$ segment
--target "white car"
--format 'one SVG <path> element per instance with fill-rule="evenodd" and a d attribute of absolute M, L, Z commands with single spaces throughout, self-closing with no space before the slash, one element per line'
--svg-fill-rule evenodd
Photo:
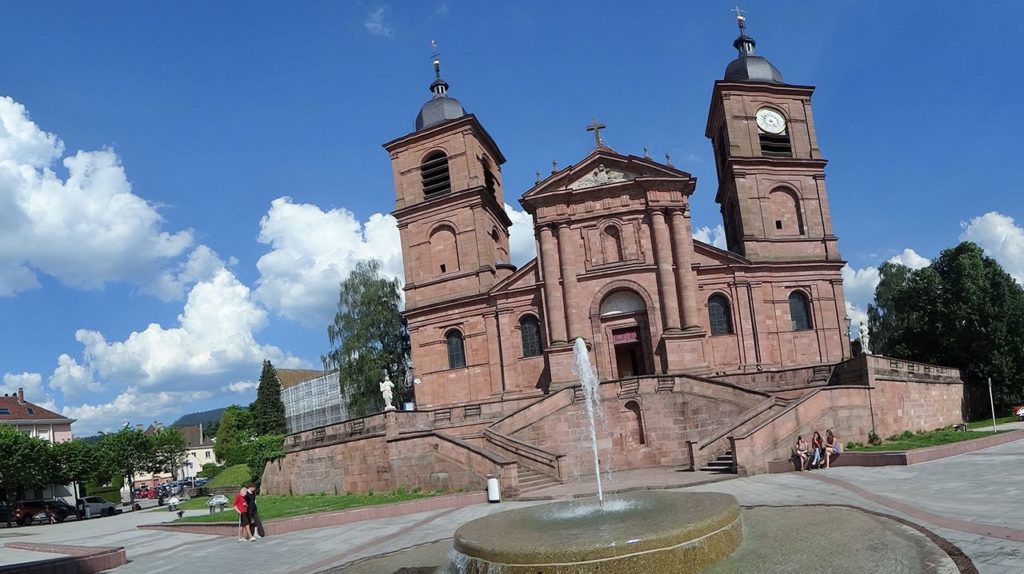
<path fill-rule="evenodd" d="M 116 512 L 116 508 L 112 503 L 100 497 L 94 496 L 87 496 L 79 500 L 87 510 L 87 515 L 92 517 L 105 516 L 113 516 Z"/>

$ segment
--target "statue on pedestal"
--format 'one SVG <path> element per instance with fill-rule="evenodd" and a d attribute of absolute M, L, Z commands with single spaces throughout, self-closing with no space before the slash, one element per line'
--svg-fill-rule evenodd
<path fill-rule="evenodd" d="M 397 409 L 392 405 L 393 398 L 394 383 L 390 380 L 389 375 L 385 372 L 385 379 L 381 382 L 379 387 L 385 404 L 385 411 L 392 411 Z"/>
<path fill-rule="evenodd" d="M 868 355 L 872 354 L 870 347 L 870 339 L 868 327 L 862 322 L 859 325 L 858 333 L 861 346 L 862 353 Z"/>

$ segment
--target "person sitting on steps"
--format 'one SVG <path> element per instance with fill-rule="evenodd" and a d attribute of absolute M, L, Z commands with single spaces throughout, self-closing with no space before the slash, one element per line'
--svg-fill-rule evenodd
<path fill-rule="evenodd" d="M 825 446 L 824 451 L 825 468 L 829 470 L 831 461 L 838 457 L 841 453 L 841 444 L 831 429 L 826 432 Z"/>
<path fill-rule="evenodd" d="M 808 446 L 805 440 L 800 436 L 798 436 L 795 447 L 795 452 L 799 460 L 799 470 L 805 470 L 808 464 Z"/>
<path fill-rule="evenodd" d="M 811 468 L 820 468 L 821 463 L 824 452 L 823 443 L 823 439 L 818 431 L 814 431 L 812 437 L 811 446 L 813 459 L 811 463 Z"/>

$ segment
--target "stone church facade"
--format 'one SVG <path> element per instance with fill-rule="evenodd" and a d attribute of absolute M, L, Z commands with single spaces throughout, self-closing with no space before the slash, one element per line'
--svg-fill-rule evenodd
<path fill-rule="evenodd" d="M 705 134 L 714 149 L 718 176 L 717 198 L 728 243 L 724 250 L 693 239 L 689 199 L 696 189 L 695 177 L 675 166 L 617 152 L 604 144 L 595 120 L 595 148 L 576 164 L 554 172 L 523 193 L 520 202 L 533 219 L 538 256 L 518 269 L 510 263 L 509 235 L 501 168 L 506 158 L 479 120 L 450 95 L 435 59 L 436 78 L 412 132 L 383 146 L 391 156 L 404 263 L 406 308 L 415 377 L 416 410 L 381 413 L 291 435 L 286 442 L 286 458 L 268 465 L 263 486 L 269 492 L 326 492 L 407 487 L 476 488 L 487 474 L 498 474 L 505 492 L 512 495 L 539 483 L 570 480 L 574 469 L 589 468 L 570 445 L 585 433 L 578 379 L 572 369 L 573 341 L 584 339 L 599 378 L 607 426 L 603 466 L 614 469 L 662 466 L 697 468 L 726 453 L 736 473 L 766 472 L 786 460 L 796 435 L 832 428 L 848 440 L 864 440 L 867 434 L 929 429 L 961 421 L 962 383 L 956 370 L 866 355 L 851 358 L 838 249 L 812 111 L 812 87 L 785 83 L 777 68 L 755 52 L 741 20 L 738 55 L 714 86 Z"/>
<path fill-rule="evenodd" d="M 447 95 L 447 85 L 439 76 L 432 86 L 434 96 L 418 117 L 415 131 L 384 146 L 392 158 L 406 280 L 405 289 L 418 407 L 427 408 L 542 393 L 576 382 L 571 366 L 573 340 L 585 339 L 602 381 L 644 375 L 742 373 L 836 363 L 849 357 L 840 256 L 832 226 L 822 158 L 813 122 L 810 87 L 785 84 L 770 63 L 767 76 L 759 76 L 754 64 L 733 69 L 714 86 L 706 133 L 714 149 L 719 179 L 716 201 L 722 208 L 728 251 L 692 239 L 689 199 L 697 184 L 689 173 L 646 157 L 623 155 L 604 145 L 597 130 L 594 151 L 577 163 L 554 173 L 522 194 L 521 204 L 534 220 L 537 257 L 519 269 L 509 265 L 508 227 L 500 169 L 505 157 L 476 117 Z M 753 41 L 745 36 L 736 41 L 742 59 L 752 58 Z"/>

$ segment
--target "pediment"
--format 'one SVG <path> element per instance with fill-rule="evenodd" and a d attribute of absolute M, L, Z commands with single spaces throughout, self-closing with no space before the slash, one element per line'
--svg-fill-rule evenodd
<path fill-rule="evenodd" d="M 504 292 L 513 291 L 518 289 L 534 287 L 539 284 L 539 276 L 537 270 L 537 259 L 535 258 L 525 264 L 511 275 L 495 285 L 490 291 L 492 295 Z"/>
<path fill-rule="evenodd" d="M 750 264 L 749 260 L 737 254 L 694 239 L 693 241 L 694 249 L 694 263 L 707 267 L 719 265 L 725 265 Z"/>
<path fill-rule="evenodd" d="M 579 163 L 556 171 L 523 194 L 523 200 L 528 201 L 532 198 L 552 193 L 580 191 L 637 180 L 666 179 L 687 181 L 692 187 L 694 179 L 690 174 L 674 167 L 656 162 L 650 158 L 619 154 L 609 148 L 603 146 L 596 149 Z"/>

